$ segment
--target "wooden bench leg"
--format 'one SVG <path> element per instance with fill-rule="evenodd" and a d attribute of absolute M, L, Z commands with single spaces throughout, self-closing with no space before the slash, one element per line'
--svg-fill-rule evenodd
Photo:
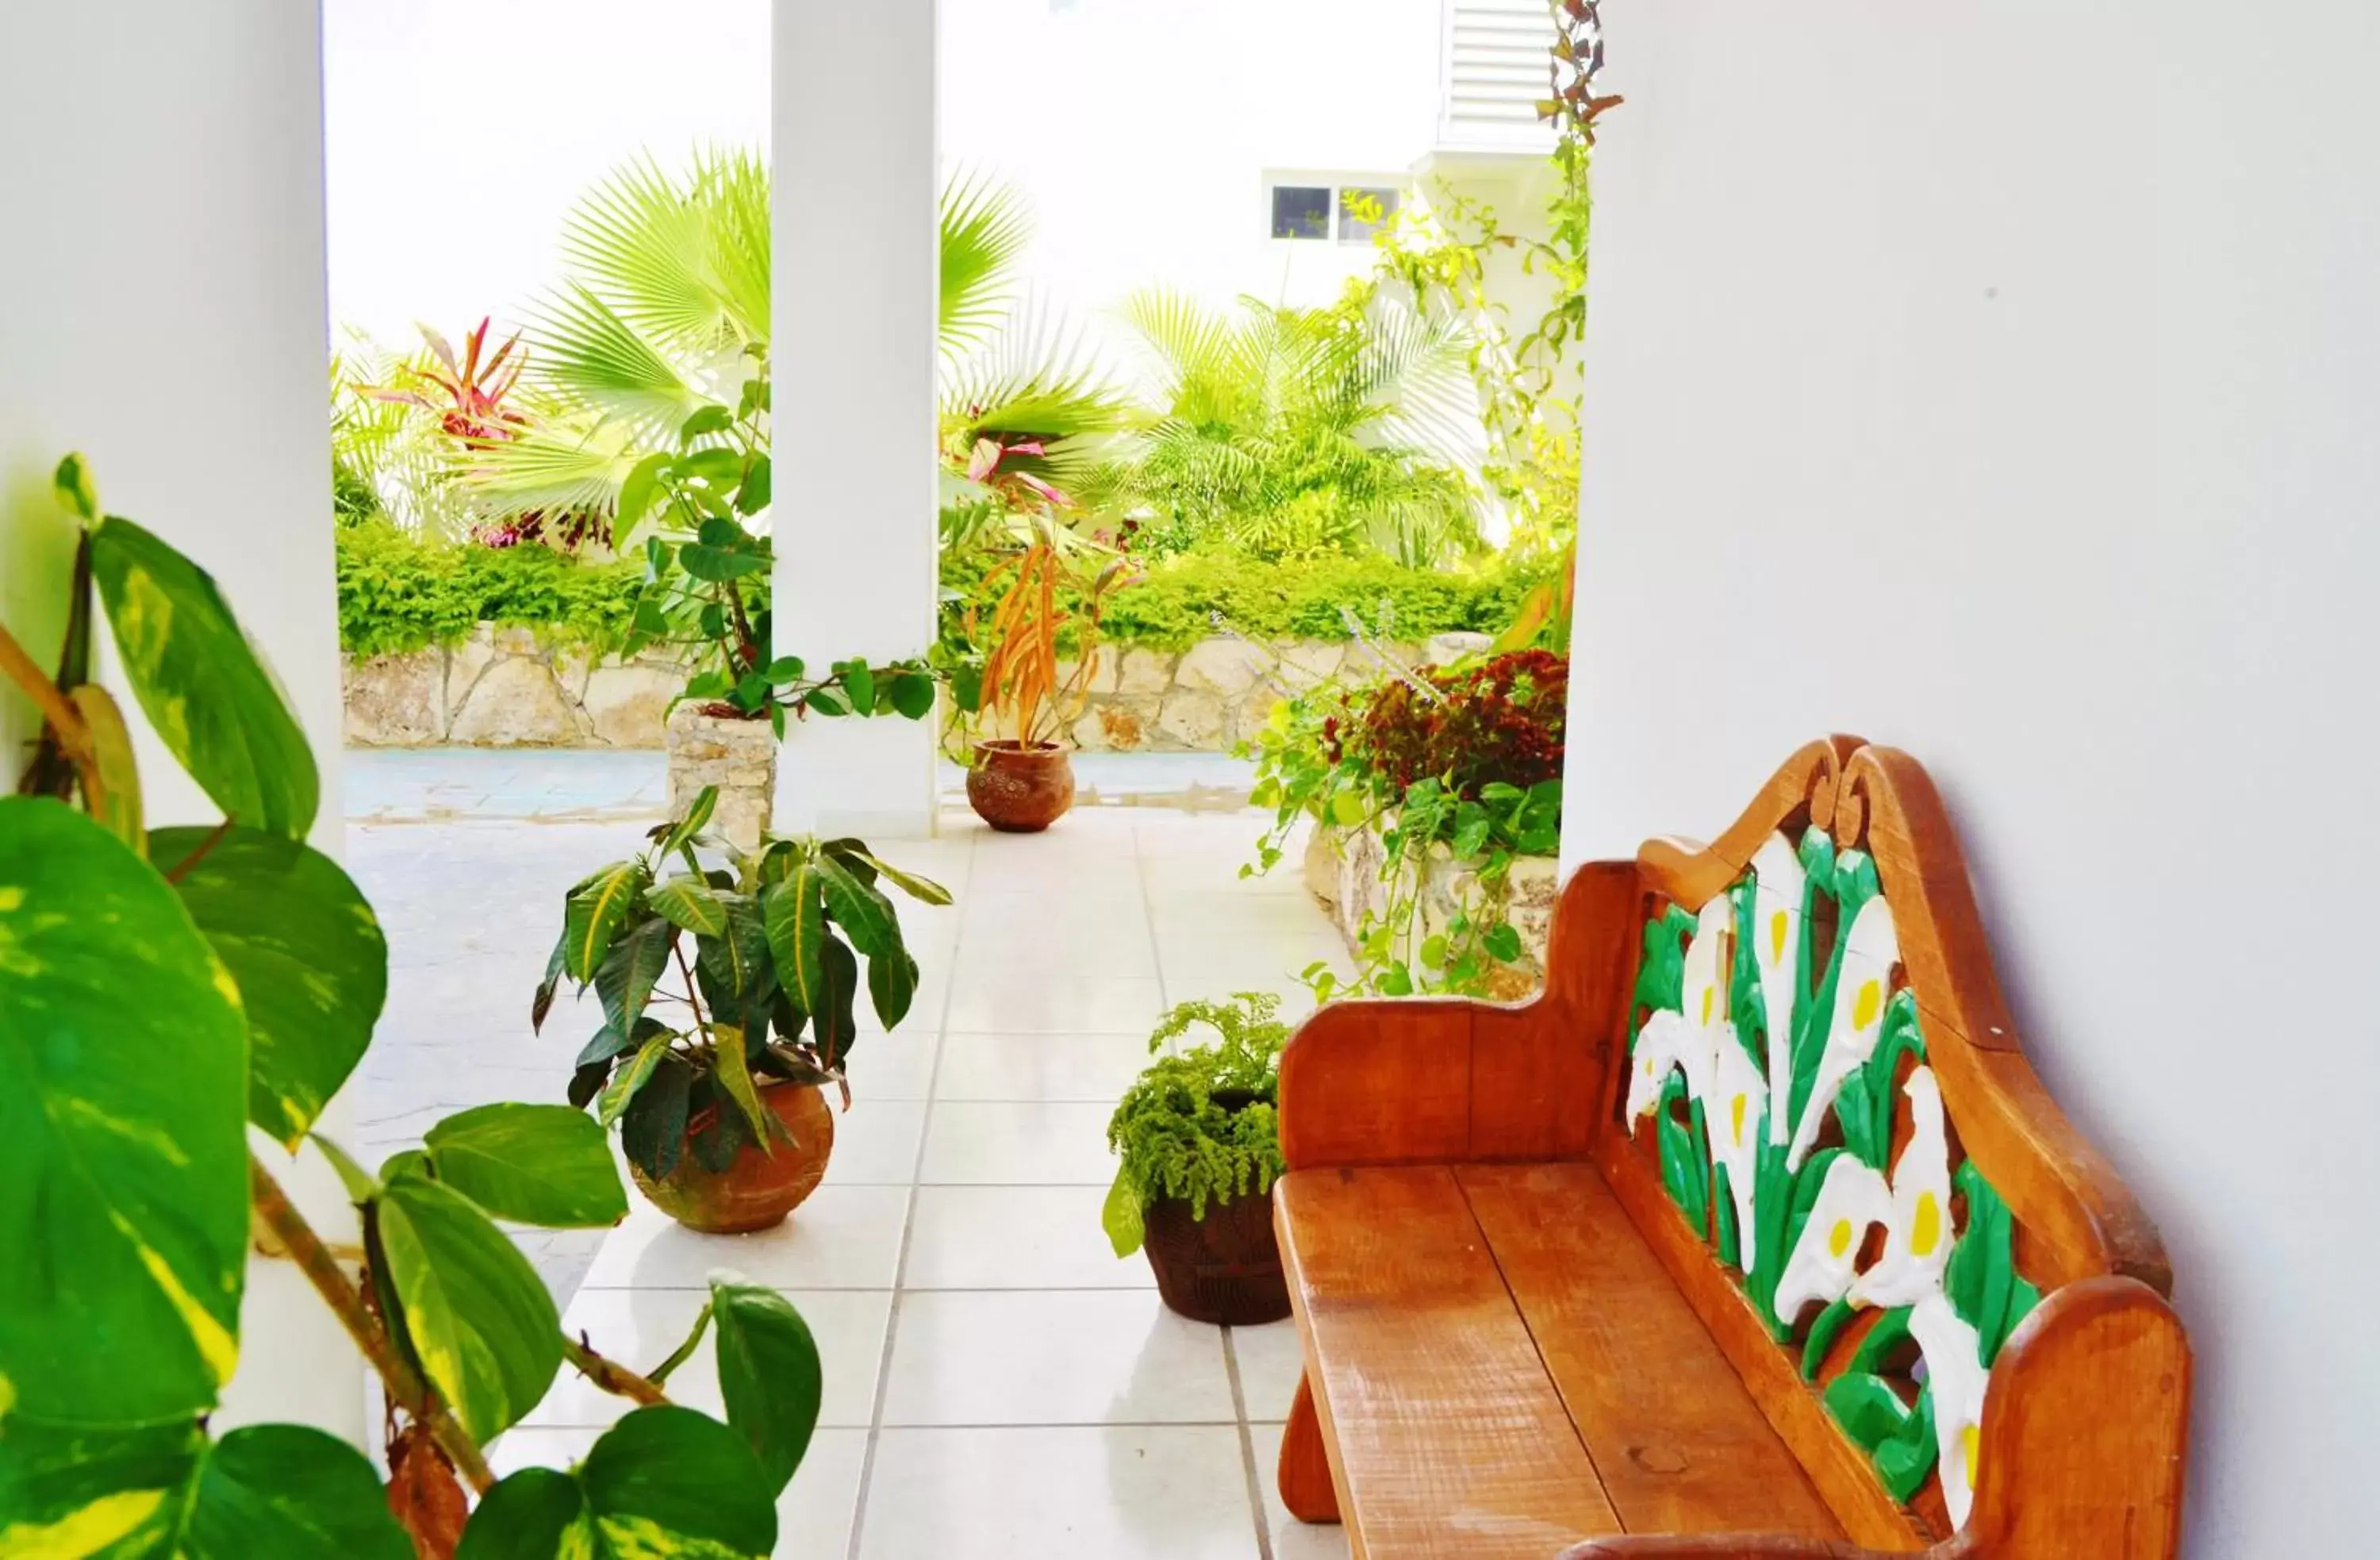
<path fill-rule="evenodd" d="M 1336 1523 L 1342 1518 L 1309 1380 L 1302 1375 L 1289 1416 L 1281 1444 L 1278 1473 L 1279 1489 L 1284 1506 L 1295 1518 L 1309 1523 Z"/>

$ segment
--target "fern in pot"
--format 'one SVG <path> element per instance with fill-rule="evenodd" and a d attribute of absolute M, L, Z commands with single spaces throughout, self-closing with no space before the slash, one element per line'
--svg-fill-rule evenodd
<path fill-rule="evenodd" d="M 1213 1040 L 1158 1058 L 1123 1095 L 1111 1119 L 1107 1137 L 1121 1164 L 1103 1210 L 1103 1222 L 1119 1259 L 1145 1249 L 1167 1307 L 1194 1321 L 1248 1326 L 1281 1320 L 1291 1310 L 1270 1213 L 1269 1189 L 1283 1169 L 1277 1117 L 1280 1059 L 1291 1031 L 1278 1018 L 1279 998 L 1266 993 L 1240 993 L 1225 1003 L 1193 1001 L 1173 1007 L 1151 1036 L 1150 1050 L 1157 1054 L 1197 1028 L 1212 1032 Z"/>

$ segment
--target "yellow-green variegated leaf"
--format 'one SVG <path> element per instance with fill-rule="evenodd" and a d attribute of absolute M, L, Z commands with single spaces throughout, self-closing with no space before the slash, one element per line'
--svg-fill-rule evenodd
<path fill-rule="evenodd" d="M 147 845 L 143 823 L 143 800 L 130 734 L 118 705 L 105 689 L 94 684 L 83 684 L 69 690 L 67 697 L 82 717 L 91 740 L 103 795 L 91 798 L 86 786 L 86 803 L 92 815 L 136 851 L 146 854 Z"/>
<path fill-rule="evenodd" d="M 312 754 L 278 684 L 246 635 L 210 575 L 154 535 L 119 517 L 108 517 L 91 532 L 91 573 L 106 610 L 124 669 L 148 721 L 176 759 L 225 813 L 237 823 L 295 839 L 310 833 L 319 804 L 319 780 Z"/>
<path fill-rule="evenodd" d="M 711 1030 L 716 1054 L 716 1073 L 720 1083 L 743 1113 L 763 1152 L 774 1152 L 773 1116 L 762 1103 L 749 1068 L 745 1030 L 738 1026 L 714 1022 Z"/>
<path fill-rule="evenodd" d="M 611 1079 L 599 1094 L 596 1102 L 599 1123 L 607 1127 L 617 1121 L 646 1083 L 650 1081 L 663 1056 L 669 1052 L 674 1035 L 662 1034 L 647 1040 L 626 1065 L 616 1066 Z"/>
<path fill-rule="evenodd" d="M 252 829 L 174 828 L 150 835 L 150 857 L 159 871 L 173 876 L 184 904 L 238 986 L 249 1027 L 249 1117 L 254 1124 L 293 1150 L 361 1059 L 385 1002 L 388 961 L 385 938 L 367 901 L 342 868 L 306 845 Z"/>
<path fill-rule="evenodd" d="M 417 1174 L 390 1175 L 375 1205 L 380 1243 L 403 1311 L 404 1327 L 427 1378 L 475 1440 L 485 1442 L 515 1423 L 541 1399 L 560 1367 L 562 1340 L 555 1304 L 533 1267 L 487 1215 L 457 1191 Z"/>
<path fill-rule="evenodd" d="M 379 1481 L 361 1452 L 311 1427 L 274 1424 L 236 1430 L 212 1444 L 194 1421 L 137 1427 L 78 1429 L 20 1419 L 0 1421 L 0 1555 L 177 1556 L 191 1560 L 241 1560 L 253 1555 L 294 1560 L 410 1560 L 413 1546 L 390 1512 Z"/>
<path fill-rule="evenodd" d="M 566 903 L 563 961 L 565 973 L 582 983 L 593 979 L 618 932 L 637 908 L 651 879 L 641 861 L 630 860 L 611 864 L 584 882 L 571 895 Z"/>
<path fill-rule="evenodd" d="M 443 1119 L 429 1129 L 423 1145 L 440 1181 L 499 1217 L 548 1227 L 603 1227 L 617 1224 L 627 1213 L 625 1196 L 601 1126 L 580 1111 L 563 1105 L 498 1103 L 472 1108 Z"/>
<path fill-rule="evenodd" d="M 75 1423 L 151 1421 L 193 1416 L 212 1407 L 235 1366 L 249 1217 L 245 1117 L 246 1030 L 235 986 L 170 886 L 105 827 L 54 800 L 0 798 L 0 1413 Z"/>
<path fill-rule="evenodd" d="M 825 938 L 821 875 L 814 859 L 793 861 L 783 880 L 766 891 L 763 907 L 766 932 L 780 985 L 800 1013 L 816 1013 L 825 1000 L 821 946 Z"/>
<path fill-rule="evenodd" d="M 648 907 L 672 924 L 698 936 L 717 936 L 727 930 L 728 915 L 715 890 L 706 880 L 690 874 L 679 874 L 650 889 L 646 896 Z"/>
<path fill-rule="evenodd" d="M 856 951 L 870 957 L 899 950 L 902 941 L 896 915 L 889 900 L 871 884 L 854 872 L 845 862 L 823 854 L 816 861 L 821 876 L 826 908 L 833 920 L 844 929 Z"/>
<path fill-rule="evenodd" d="M 771 1488 L 742 1438 L 727 1426 L 688 1408 L 656 1406 L 635 1409 L 605 1432 L 574 1471 L 528 1468 L 506 1477 L 482 1499 L 466 1530 L 455 1560 L 541 1560 L 559 1555 L 585 1556 L 589 1560 L 759 1560 L 776 1546 L 777 1520 Z"/>

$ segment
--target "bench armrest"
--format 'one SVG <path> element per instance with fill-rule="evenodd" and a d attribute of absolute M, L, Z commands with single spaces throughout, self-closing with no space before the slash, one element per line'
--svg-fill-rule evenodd
<path fill-rule="evenodd" d="M 1626 1020 L 1626 994 L 1641 908 L 1635 865 L 1590 863 L 1572 874 L 1553 918 L 1545 991 L 1525 1004 L 1498 1004 L 1447 998 L 1399 998 L 1339 1002 L 1323 1006 L 1299 1030 L 1283 1054 L 1280 1092 L 1282 1149 L 1289 1168 L 1582 1157 L 1604 1112 L 1607 1064 Z"/>

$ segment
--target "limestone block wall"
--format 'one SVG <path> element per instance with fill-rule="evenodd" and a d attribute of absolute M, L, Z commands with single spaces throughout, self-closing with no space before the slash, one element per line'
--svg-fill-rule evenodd
<path fill-rule="evenodd" d="M 624 663 L 613 656 L 599 660 L 542 646 L 531 632 L 483 625 L 460 644 L 364 660 L 343 656 L 346 740 L 358 746 L 516 746 L 662 749 L 667 706 L 686 682 L 687 668 L 670 656 L 652 656 Z"/>
<path fill-rule="evenodd" d="M 1367 920 L 1386 910 L 1389 887 L 1382 880 L 1385 853 L 1378 835 L 1371 829 L 1318 825 L 1312 831 L 1303 860 L 1303 880 L 1354 948 Z M 1514 861 L 1507 879 L 1510 896 L 1506 915 L 1523 940 L 1524 962 L 1501 969 L 1490 995 L 1505 1001 L 1526 996 L 1542 983 L 1544 963 L 1559 887 L 1558 862 L 1551 857 L 1524 857 Z M 1420 939 L 1444 931 L 1461 905 L 1475 897 L 1475 873 L 1454 861 L 1446 847 L 1437 846 L 1422 885 Z"/>

